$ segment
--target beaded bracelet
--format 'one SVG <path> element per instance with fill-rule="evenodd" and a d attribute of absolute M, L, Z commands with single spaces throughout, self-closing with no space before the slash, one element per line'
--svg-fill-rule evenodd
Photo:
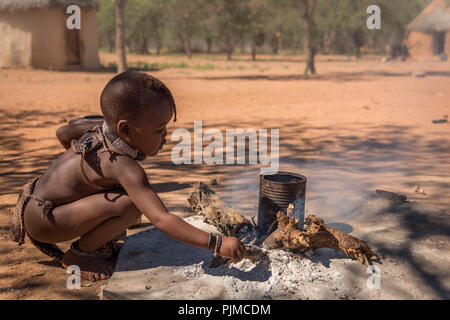
<path fill-rule="evenodd" d="M 217 236 L 216 239 L 216 243 L 214 251 L 214 256 L 217 257 L 221 254 L 219 254 L 220 250 L 220 247 L 222 242 L 222 238 L 221 236 Z"/>
<path fill-rule="evenodd" d="M 210 233 L 209 236 L 207 247 L 207 250 L 210 250 L 209 247 L 210 249 L 210 246 L 213 235 L 214 234 Z"/>

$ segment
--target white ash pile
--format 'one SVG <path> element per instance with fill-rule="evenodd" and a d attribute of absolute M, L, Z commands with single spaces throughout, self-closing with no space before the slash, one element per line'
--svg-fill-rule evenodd
<path fill-rule="evenodd" d="M 249 259 L 244 259 L 237 263 L 225 263 L 215 268 L 208 266 L 206 261 L 180 269 L 180 273 L 189 280 L 202 279 L 208 275 L 222 278 L 224 289 L 223 295 L 228 299 L 307 299 L 338 298 L 346 295 L 342 289 L 345 271 L 342 267 L 334 268 L 328 268 L 318 261 L 314 262 L 308 258 L 292 254 L 283 250 L 262 248 L 266 256 L 258 262 L 253 262 Z M 350 259 L 344 263 L 355 264 Z"/>

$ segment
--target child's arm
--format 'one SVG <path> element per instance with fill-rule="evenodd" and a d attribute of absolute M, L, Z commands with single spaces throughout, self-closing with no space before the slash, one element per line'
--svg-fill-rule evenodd
<path fill-rule="evenodd" d="M 65 125 L 57 129 L 56 134 L 57 137 L 62 146 L 67 150 L 71 147 L 71 142 L 73 139 L 77 139 L 82 136 L 84 131 L 93 127 L 96 125 L 101 125 L 103 121 L 93 121 L 74 124 Z"/>
<path fill-rule="evenodd" d="M 118 172 L 116 178 L 126 191 L 131 199 L 138 209 L 141 212 L 149 219 L 154 226 L 171 237 L 177 240 L 193 246 L 206 249 L 208 242 L 209 234 L 191 225 L 176 215 L 169 213 L 160 199 L 151 187 L 147 177 L 142 167 L 133 160 L 125 157 L 120 157 L 120 159 L 115 167 Z M 222 243 L 220 250 L 220 255 L 231 258 L 236 262 L 242 259 L 245 249 L 243 243 L 234 237 L 224 237 Z"/>

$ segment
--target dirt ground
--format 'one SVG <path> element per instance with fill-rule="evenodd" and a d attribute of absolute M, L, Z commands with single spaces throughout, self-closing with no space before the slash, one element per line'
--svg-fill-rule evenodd
<path fill-rule="evenodd" d="M 165 82 L 171 90 L 177 103 L 179 121 L 171 124 L 168 137 L 175 128 L 192 129 L 194 120 L 203 120 L 203 128 L 230 128 L 280 128 L 280 168 L 305 174 L 308 178 L 307 200 L 341 191 L 382 189 L 401 193 L 410 198 L 450 214 L 450 127 L 448 123 L 434 124 L 432 120 L 441 119 L 450 112 L 450 62 L 395 61 L 384 63 L 379 56 L 347 61 L 341 56 L 320 56 L 317 60 L 318 76 L 307 78 L 300 75 L 304 67 L 302 57 L 262 56 L 256 63 L 247 56 L 237 56 L 228 63 L 223 56 L 196 56 L 192 60 L 177 56 L 128 56 L 129 62 L 165 65 L 173 68 L 147 71 Z M 31 177 L 42 174 L 63 150 L 56 140 L 55 131 L 69 119 L 90 114 L 99 114 L 99 96 L 107 81 L 114 76 L 114 72 L 62 72 L 39 70 L 0 70 L 0 299 L 97 299 L 106 281 L 91 283 L 83 282 L 82 290 L 67 290 L 66 285 L 67 275 L 60 266 L 42 254 L 28 242 L 20 248 L 7 239 L 9 219 L 21 186 Z M 208 182 L 215 177 L 219 182 L 218 192 L 245 212 L 254 212 L 254 206 L 242 206 L 238 191 L 248 188 L 257 188 L 258 166 L 230 165 L 217 166 L 197 165 L 176 166 L 171 162 L 170 153 L 176 142 L 168 143 L 158 157 L 147 159 L 143 164 L 151 181 L 169 210 L 183 216 L 190 214 L 186 199 L 195 181 Z M 114 55 L 102 54 L 101 59 L 104 65 L 114 61 Z M 133 233 L 149 228 L 150 224 L 145 221 L 141 228 L 129 232 Z M 413 192 L 416 185 L 425 190 L 425 195 Z M 69 243 L 62 243 L 65 250 Z"/>

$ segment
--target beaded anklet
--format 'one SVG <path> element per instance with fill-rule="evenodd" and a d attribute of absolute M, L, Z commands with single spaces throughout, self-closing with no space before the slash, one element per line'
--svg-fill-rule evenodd
<path fill-rule="evenodd" d="M 96 252 L 86 252 L 81 250 L 78 245 L 78 240 L 71 244 L 70 250 L 75 254 L 78 256 L 89 257 L 94 257 L 97 255 Z"/>

